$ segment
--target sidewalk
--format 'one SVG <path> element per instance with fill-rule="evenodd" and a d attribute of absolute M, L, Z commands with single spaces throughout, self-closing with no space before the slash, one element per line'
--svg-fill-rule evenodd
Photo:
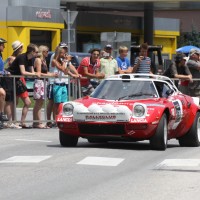
<path fill-rule="evenodd" d="M 33 122 L 33 108 L 29 108 L 29 111 L 28 111 L 26 119 L 27 123 L 28 124 L 32 124 Z M 20 121 L 21 116 L 22 108 L 17 108 L 16 111 L 16 117 L 17 119 L 15 120 Z M 46 120 L 46 113 L 44 113 L 44 107 L 41 111 L 42 120 Z"/>

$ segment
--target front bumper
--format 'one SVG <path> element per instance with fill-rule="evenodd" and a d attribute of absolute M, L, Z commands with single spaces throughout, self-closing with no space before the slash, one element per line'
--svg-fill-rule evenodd
<path fill-rule="evenodd" d="M 74 135 L 80 137 L 91 137 L 91 136 L 95 137 L 95 136 L 99 137 L 103 137 L 107 136 L 112 137 L 127 137 L 132 138 L 137 140 L 141 140 L 148 139 L 154 134 L 157 127 L 158 126 L 154 124 L 142 123 L 125 123 L 119 122 L 115 123 L 105 122 L 72 122 L 74 121 L 68 122 L 63 122 L 57 121 L 58 128 L 63 132 L 67 134 Z"/>

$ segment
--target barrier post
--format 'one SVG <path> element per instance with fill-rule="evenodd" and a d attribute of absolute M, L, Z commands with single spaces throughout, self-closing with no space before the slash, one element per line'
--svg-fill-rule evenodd
<path fill-rule="evenodd" d="M 15 96 L 16 92 L 16 83 L 15 85 L 16 81 L 15 77 L 11 77 L 13 80 L 13 90 L 14 104 L 13 108 L 15 109 L 13 109 L 14 113 L 14 121 L 18 120 L 17 119 L 16 114 L 17 116 L 16 107 L 17 107 L 16 102 L 16 94 Z"/>

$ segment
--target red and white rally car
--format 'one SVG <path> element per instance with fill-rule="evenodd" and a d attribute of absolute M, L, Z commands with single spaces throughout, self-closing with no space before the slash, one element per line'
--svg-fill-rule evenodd
<path fill-rule="evenodd" d="M 100 83 L 100 84 L 91 95 L 74 101 L 61 104 L 59 108 L 59 113 L 56 118 L 59 131 L 60 145 L 67 147 L 76 146 L 78 142 L 78 137 L 86 138 L 90 142 L 126 141 L 134 141 L 149 140 L 151 149 L 160 150 L 166 150 L 168 139 L 176 138 L 179 142 L 180 146 L 188 146 L 195 147 L 200 145 L 200 134 L 199 130 L 200 120 L 200 115 L 199 98 L 187 96 L 181 93 L 170 79 L 166 77 L 158 75 L 136 74 L 121 74 L 111 76 Z"/>

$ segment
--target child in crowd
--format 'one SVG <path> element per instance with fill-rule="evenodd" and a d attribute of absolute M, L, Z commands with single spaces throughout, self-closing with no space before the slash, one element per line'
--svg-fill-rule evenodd
<path fill-rule="evenodd" d="M 132 72 L 134 73 L 138 73 L 147 74 L 152 73 L 151 70 L 151 61 L 150 57 L 147 56 L 148 50 L 148 44 L 146 43 L 144 43 L 140 45 L 140 53 L 138 57 L 136 57 L 134 65 L 133 70 Z"/>
<path fill-rule="evenodd" d="M 123 74 L 132 73 L 133 67 L 131 67 L 130 61 L 127 57 L 128 53 L 128 48 L 125 46 L 120 46 L 119 49 L 119 55 L 116 59 L 118 64 L 119 72 L 121 74 Z"/>

